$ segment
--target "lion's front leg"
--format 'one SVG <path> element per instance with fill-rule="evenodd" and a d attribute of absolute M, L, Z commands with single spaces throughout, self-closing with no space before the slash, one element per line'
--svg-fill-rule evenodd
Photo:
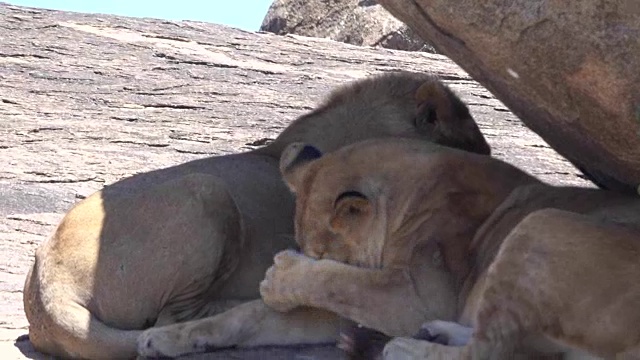
<path fill-rule="evenodd" d="M 287 313 L 280 313 L 266 306 L 262 300 L 255 300 L 235 307 L 221 314 L 212 317 L 176 324 L 148 329 L 138 338 L 138 352 L 140 356 L 153 357 L 165 356 L 172 357 L 192 353 L 196 353 L 234 346 L 245 347 L 265 345 L 318 344 L 334 342 L 338 339 L 340 320 L 335 314 L 323 310 L 304 308 L 296 309 Z"/>
<path fill-rule="evenodd" d="M 388 335 L 397 336 L 414 334 L 426 319 L 424 311 L 425 307 L 414 288 L 408 272 L 400 270 L 370 269 L 357 267 L 330 260 L 315 260 L 294 251 L 285 251 L 276 255 L 274 265 L 267 272 L 265 279 L 261 284 L 260 291 L 264 301 L 277 310 L 284 311 L 300 306 L 309 306 L 327 310 L 371 328 L 381 331 Z"/>
<path fill-rule="evenodd" d="M 461 346 L 446 345 L 412 338 L 399 337 L 393 339 L 384 346 L 383 357 L 384 360 L 508 360 L 514 358 L 514 344 L 510 341 L 503 343 L 497 343 L 486 340 L 476 339 L 472 339 L 467 345 Z"/>
<path fill-rule="evenodd" d="M 492 354 L 487 344 L 476 343 L 465 346 L 451 346 L 410 338 L 399 337 L 392 340 L 385 346 L 383 353 L 383 360 L 469 360 L 492 359 L 508 359 L 509 357 L 496 356 L 497 354 Z"/>
<path fill-rule="evenodd" d="M 461 348 L 451 348 L 435 343 L 411 338 L 399 337 L 393 339 L 384 347 L 383 356 L 383 360 L 421 360 L 425 359 L 434 360 L 442 360 L 461 359 Z M 456 354 L 450 354 L 451 350 Z"/>
<path fill-rule="evenodd" d="M 503 343 L 494 343 L 478 337 L 473 337 L 474 330 L 454 322 L 436 320 L 423 324 L 418 334 L 411 338 L 402 337 L 394 338 L 385 345 L 383 353 L 383 359 L 388 360 L 412 359 L 421 360 L 470 360 L 511 359 L 513 347 L 508 339 Z"/>
<path fill-rule="evenodd" d="M 424 325 L 418 335 L 413 338 L 399 337 L 393 339 L 386 344 L 383 351 L 383 360 L 390 360 L 489 360 L 514 359 L 515 342 L 513 338 L 504 338 L 502 342 L 497 342 L 486 339 L 481 336 L 472 336 L 473 329 L 465 327 L 456 323 L 443 321 L 433 321 Z"/>

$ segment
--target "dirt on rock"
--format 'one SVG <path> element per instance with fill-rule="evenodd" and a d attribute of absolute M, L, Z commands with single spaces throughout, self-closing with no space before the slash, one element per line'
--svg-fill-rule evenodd
<path fill-rule="evenodd" d="M 187 21 L 179 22 L 33 9 L 0 4 L 0 351 L 3 359 L 40 358 L 22 336 L 28 332 L 22 306 L 22 287 L 36 247 L 50 235 L 66 210 L 76 202 L 104 186 L 129 175 L 178 164 L 193 159 L 253 149 L 273 139 L 290 121 L 313 108 L 333 87 L 371 74 L 400 69 L 435 73 L 442 78 L 466 101 L 497 156 L 525 169 L 551 183 L 592 186 L 579 176 L 579 172 L 526 127 L 486 90 L 446 57 L 434 54 L 363 48 L 326 40 L 248 32 L 213 24 Z M 334 359 L 342 355 L 333 347 L 298 347 L 229 351 L 190 357 L 200 359 Z"/>

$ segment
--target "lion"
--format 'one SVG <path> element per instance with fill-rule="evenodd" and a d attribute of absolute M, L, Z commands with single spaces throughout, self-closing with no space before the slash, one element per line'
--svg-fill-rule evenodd
<path fill-rule="evenodd" d="M 640 359 L 640 285 L 640 201 L 635 197 L 598 189 L 551 186 L 498 159 L 412 140 L 372 139 L 323 155 L 310 145 L 291 144 L 280 160 L 283 177 L 296 196 L 295 232 L 302 254 L 289 249 L 278 254 L 261 285 L 262 298 L 270 307 L 285 312 L 311 307 L 326 310 L 376 331 L 374 342 L 397 336 L 384 347 L 384 359 L 506 359 L 551 356 Z M 360 356 L 376 357 L 361 344 L 361 334 L 351 332 L 340 344 Z M 417 332 L 432 342 L 409 338 Z"/>
<path fill-rule="evenodd" d="M 229 320 L 220 329 L 230 334 L 235 322 L 231 308 L 247 309 L 246 303 L 254 301 L 267 311 L 259 296 L 259 284 L 277 252 L 295 246 L 293 225 L 294 199 L 281 178 L 278 166 L 280 154 L 290 143 L 305 141 L 326 153 L 367 138 L 399 137 L 431 141 L 477 153 L 490 154 L 490 148 L 464 103 L 442 83 L 430 75 L 406 72 L 394 72 L 362 79 L 337 89 L 316 109 L 292 122 L 270 145 L 248 152 L 202 159 L 124 179 L 84 199 L 69 210 L 51 237 L 38 247 L 24 286 L 24 308 L 29 324 L 29 337 L 37 351 L 65 358 L 111 359 L 136 357 L 139 339 L 145 330 L 196 319 L 218 316 Z M 249 337 L 242 334 L 229 335 L 229 344 L 238 345 L 306 341 L 304 335 L 275 338 L 266 327 L 263 336 Z M 319 326 L 311 338 L 335 338 L 335 322 L 327 321 L 325 328 Z M 190 343 L 189 351 L 201 349 Z M 153 332 L 142 337 L 145 342 Z"/>

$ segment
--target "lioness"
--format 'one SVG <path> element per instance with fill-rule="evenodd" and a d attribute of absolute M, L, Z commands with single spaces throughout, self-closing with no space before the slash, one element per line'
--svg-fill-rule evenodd
<path fill-rule="evenodd" d="M 640 359 L 640 215 L 640 200 L 602 190 L 548 186 L 507 163 L 491 158 L 419 142 L 377 139 L 355 144 L 324 156 L 310 146 L 294 144 L 284 152 L 281 163 L 284 178 L 296 195 L 295 237 L 305 255 L 288 250 L 277 255 L 260 288 L 264 302 L 284 312 L 305 305 L 328 310 L 391 336 L 410 336 L 420 329 L 430 337 L 451 346 L 406 338 L 396 338 L 385 347 L 384 359 L 513 359 L 515 355 L 565 354 L 628 358 Z"/>
<path fill-rule="evenodd" d="M 247 301 L 259 298 L 259 285 L 276 252 L 293 246 L 293 199 L 278 171 L 278 160 L 283 149 L 294 140 L 308 142 L 327 152 L 364 139 L 389 136 L 413 138 L 440 143 L 488 155 L 490 149 L 466 107 L 445 85 L 428 75 L 400 72 L 363 79 L 334 91 L 320 107 L 296 120 L 271 145 L 246 153 L 201 159 L 173 167 L 131 177 L 109 186 L 80 202 L 67 213 L 52 237 L 37 249 L 34 263 L 27 276 L 24 291 L 24 308 L 30 325 L 29 336 L 35 348 L 42 352 L 68 358 L 114 359 L 136 356 L 136 341 L 144 329 L 217 315 L 230 320 L 218 330 L 231 334 L 235 319 L 227 310 Z M 231 345 L 250 345 L 279 341 L 271 338 L 249 338 L 240 334 L 228 337 Z M 326 329 L 319 328 L 313 333 L 334 337 L 335 323 L 327 323 Z M 281 336 L 293 342 L 306 340 L 304 336 L 286 338 L 284 331 Z"/>

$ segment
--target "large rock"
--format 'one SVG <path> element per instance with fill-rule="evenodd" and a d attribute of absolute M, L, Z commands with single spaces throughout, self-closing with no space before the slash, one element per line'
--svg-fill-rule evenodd
<path fill-rule="evenodd" d="M 398 18 L 405 22 L 439 51 L 451 58 L 488 89 L 555 149 L 566 157 L 602 187 L 636 193 L 640 179 L 640 6 L 637 0 L 527 1 L 397 0 L 379 0 L 382 5 Z"/>
<path fill-rule="evenodd" d="M 293 34 L 311 37 L 328 38 L 333 40 L 361 46 L 378 46 L 397 50 L 434 52 L 433 48 L 418 36 L 414 34 L 412 30 L 391 15 L 373 0 L 274 0 L 264 19 L 260 30 L 275 33 L 280 35 Z"/>
<path fill-rule="evenodd" d="M 335 86 L 371 74 L 392 70 L 427 71 L 439 76 L 466 101 L 497 157 L 504 159 L 554 184 L 588 185 L 574 168 L 524 125 L 486 90 L 443 55 L 355 47 L 317 39 L 254 33 L 201 22 L 179 22 L 31 9 L 0 4 L 0 349 L 1 359 L 40 358 L 23 338 L 14 344 L 16 337 L 25 334 L 27 325 L 22 308 L 22 287 L 36 247 L 53 231 L 67 209 L 85 196 L 126 176 L 209 156 L 245 151 L 273 139 L 289 122 L 313 107 Z M 335 347 L 298 348 L 291 349 L 230 350 L 214 354 L 195 356 L 190 359 L 340 359 Z"/>

